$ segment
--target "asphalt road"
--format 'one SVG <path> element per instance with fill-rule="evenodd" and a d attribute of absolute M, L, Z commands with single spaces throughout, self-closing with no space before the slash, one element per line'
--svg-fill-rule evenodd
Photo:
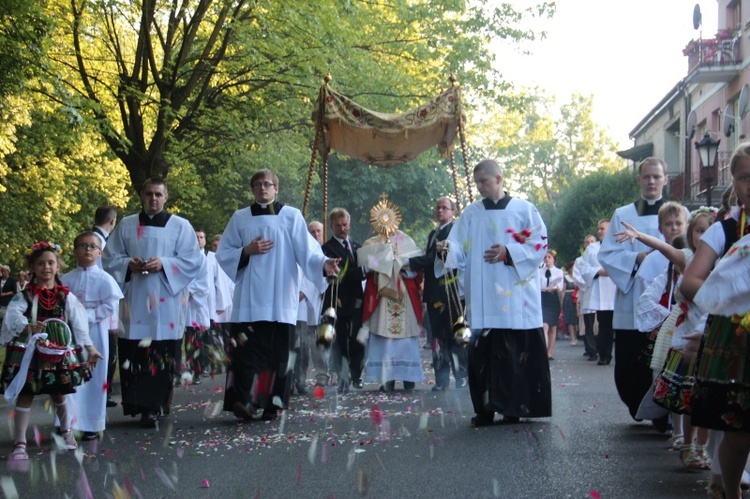
<path fill-rule="evenodd" d="M 137 419 L 123 416 L 120 408 L 109 409 L 109 425 L 101 442 L 85 442 L 77 452 L 54 451 L 52 417 L 48 398 L 39 396 L 32 411 L 32 425 L 38 429 L 40 445 L 35 444 L 30 430 L 29 470 L 0 470 L 0 489 L 6 497 L 102 497 L 343 498 L 367 497 L 390 498 L 454 497 L 467 498 L 677 498 L 704 497 L 709 472 L 683 471 L 677 453 L 667 449 L 667 436 L 656 433 L 649 424 L 633 422 L 614 391 L 613 366 L 598 366 L 582 357 L 583 348 L 559 341 L 552 366 L 553 417 L 535 420 L 522 420 L 521 424 L 473 429 L 469 423 L 473 413 L 467 388 L 436 394 L 430 391 L 432 378 L 409 393 L 380 394 L 374 384 L 339 398 L 330 387 L 323 398 L 293 396 L 291 409 L 275 422 L 237 423 L 231 413 L 220 412 L 225 376 L 177 390 L 172 413 L 156 430 L 141 429 Z M 12 439 L 8 423 L 0 442 L 0 460 L 11 451 Z M 0 410 L 8 422 L 11 408 L 5 403 Z M 429 364 L 425 350 L 425 372 Z"/>

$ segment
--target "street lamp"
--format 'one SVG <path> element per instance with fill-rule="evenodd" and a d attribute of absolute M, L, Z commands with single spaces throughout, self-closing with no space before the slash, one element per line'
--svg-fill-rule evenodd
<path fill-rule="evenodd" d="M 704 175 L 707 185 L 706 191 L 707 199 L 707 205 L 710 207 L 712 203 L 711 196 L 712 183 L 714 179 L 713 176 L 713 168 L 715 165 L 718 154 L 720 140 L 715 140 L 711 138 L 709 131 L 706 131 L 703 136 L 700 142 L 695 141 L 695 147 L 698 151 L 702 172 L 708 172 Z"/>

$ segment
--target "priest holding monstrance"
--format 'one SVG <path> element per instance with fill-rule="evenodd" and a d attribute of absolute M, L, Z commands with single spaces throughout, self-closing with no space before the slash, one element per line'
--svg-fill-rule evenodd
<path fill-rule="evenodd" d="M 396 381 L 402 381 L 406 390 L 414 389 L 416 383 L 424 380 L 418 339 L 422 321 L 422 311 L 419 290 L 421 274 L 403 269 L 404 263 L 408 258 L 421 255 L 422 251 L 410 237 L 397 229 L 401 219 L 398 208 L 387 200 L 387 195 L 383 194 L 380 201 L 370 211 L 371 224 L 377 235 L 367 240 L 358 251 L 358 261 L 368 269 L 363 310 L 363 324 L 357 339 L 367 345 L 366 352 L 365 382 L 381 382 L 381 391 L 394 391 Z"/>

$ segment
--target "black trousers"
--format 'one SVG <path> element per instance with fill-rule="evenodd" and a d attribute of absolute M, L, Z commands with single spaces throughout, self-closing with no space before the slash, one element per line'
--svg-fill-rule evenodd
<path fill-rule="evenodd" d="M 596 317 L 596 313 L 594 312 L 583 314 L 584 331 L 583 332 L 583 339 L 586 355 L 592 357 L 597 355 L 597 338 L 594 334 L 594 325 Z"/>
<path fill-rule="evenodd" d="M 614 372 L 615 382 L 620 398 L 627 406 L 631 417 L 635 418 L 641 402 L 653 382 L 652 370 L 646 362 L 638 361 L 648 342 L 649 334 L 634 330 L 625 330 L 617 329 L 615 339 L 615 368 Z"/>
<path fill-rule="evenodd" d="M 436 307 L 428 302 L 427 307 L 427 315 L 432 335 L 433 366 L 435 373 L 435 386 L 448 387 L 450 382 L 450 373 L 452 372 L 457 383 L 460 379 L 467 377 L 467 348 L 459 345 L 454 341 L 451 323 L 447 307 Z"/>
<path fill-rule="evenodd" d="M 234 403 L 239 402 L 243 404 L 249 403 L 256 407 L 270 410 L 287 408 L 290 388 L 289 383 L 291 379 L 289 361 L 289 353 L 294 333 L 294 325 L 276 322 L 261 321 L 250 323 L 232 323 L 230 331 L 231 337 L 237 346 L 232 346 L 229 356 L 230 362 L 227 376 L 224 403 L 224 410 L 232 412 Z M 276 396 L 278 400 L 274 403 Z"/>
<path fill-rule="evenodd" d="M 596 338 L 596 347 L 600 360 L 609 361 L 612 359 L 612 351 L 614 339 L 614 332 L 612 324 L 613 318 L 613 311 L 598 311 L 596 312 L 599 325 L 598 335 Z"/>
<path fill-rule="evenodd" d="M 120 375 L 124 414 L 133 416 L 146 412 L 160 412 L 168 415 L 173 392 L 172 380 L 175 370 L 175 353 L 181 344 L 181 340 L 162 340 L 152 341 L 148 348 L 139 346 L 140 340 L 131 340 L 119 338 L 118 343 L 120 366 Z"/>
<path fill-rule="evenodd" d="M 348 361 L 349 374 L 352 381 L 361 378 L 365 354 L 365 346 L 357 341 L 356 337 L 362 324 L 360 311 L 356 315 L 350 316 L 337 317 L 335 328 L 336 332 L 336 337 L 332 349 L 332 355 L 333 369 L 341 380 L 342 374 L 343 364 Z"/>

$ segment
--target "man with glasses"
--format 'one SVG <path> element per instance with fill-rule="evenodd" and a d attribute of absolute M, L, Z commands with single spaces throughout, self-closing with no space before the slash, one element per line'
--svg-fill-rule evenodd
<path fill-rule="evenodd" d="M 452 325 L 458 318 L 459 305 L 454 301 L 459 297 L 451 296 L 455 303 L 449 303 L 449 299 L 445 277 L 437 277 L 435 271 L 435 260 L 439 257 L 436 250 L 437 242 L 446 240 L 454 224 L 455 204 L 449 197 L 441 197 L 435 202 L 434 215 L 437 226 L 429 235 L 425 255 L 409 258 L 406 264 L 413 270 L 424 272 L 424 286 L 423 297 L 432 334 L 433 367 L 435 372 L 435 384 L 431 391 L 445 391 L 449 386 L 451 370 L 453 372 L 456 387 L 461 388 L 467 386 L 467 360 L 466 349 L 455 342 L 453 338 Z"/>
<path fill-rule="evenodd" d="M 142 425 L 156 428 L 159 418 L 169 413 L 173 389 L 173 377 L 175 370 L 175 353 L 181 344 L 187 316 L 188 286 L 198 274 L 203 262 L 193 228 L 188 221 L 167 211 L 168 190 L 163 178 L 153 177 L 145 181 L 141 192 L 142 212 L 124 218 L 109 238 L 102 258 L 104 269 L 115 278 L 125 295 L 120 315 L 123 326 L 118 342 L 120 373 L 124 414 L 134 416 L 141 414 Z"/>
<path fill-rule="evenodd" d="M 276 419 L 278 412 L 288 406 L 290 371 L 289 352 L 297 319 L 299 300 L 299 281 L 298 266 L 302 269 L 302 273 L 320 289 L 325 287 L 324 274 L 332 275 L 338 272 L 337 260 L 329 259 L 324 255 L 318 242 L 308 233 L 305 221 L 300 211 L 277 201 L 279 180 L 277 175 L 268 168 L 255 172 L 250 181 L 255 201 L 252 205 L 234 213 L 224 231 L 216 255 L 219 264 L 236 285 L 231 322 L 231 345 L 229 369 L 224 401 L 224 410 L 233 412 L 238 418 L 249 421 L 257 419 L 256 412 L 262 409 L 261 420 Z"/>

